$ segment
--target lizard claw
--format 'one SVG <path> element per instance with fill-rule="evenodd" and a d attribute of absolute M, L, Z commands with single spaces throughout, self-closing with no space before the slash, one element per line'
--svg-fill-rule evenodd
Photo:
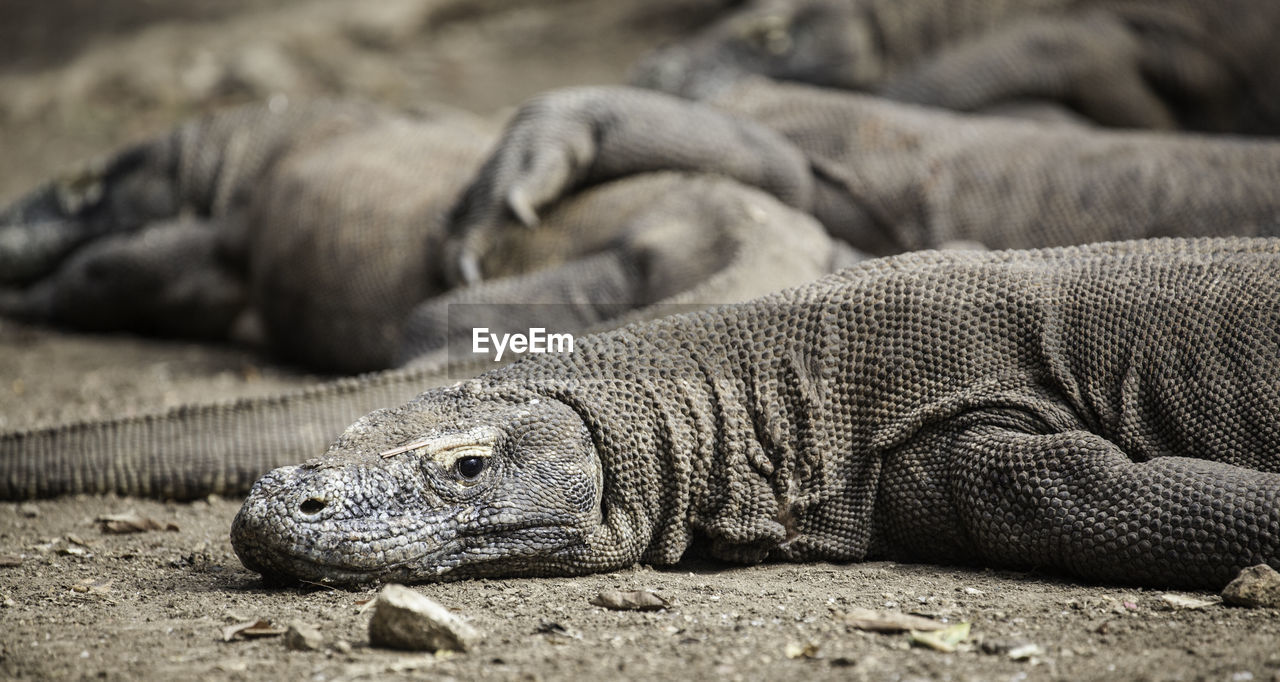
<path fill-rule="evenodd" d="M 459 254 L 458 261 L 459 274 L 464 285 L 470 286 L 479 283 L 482 277 L 478 259 L 474 251 L 468 249 L 463 249 Z"/>
<path fill-rule="evenodd" d="M 533 228 L 539 224 L 539 218 L 533 205 L 524 189 L 520 187 L 515 187 L 507 194 L 507 205 L 511 212 L 525 227 Z"/>

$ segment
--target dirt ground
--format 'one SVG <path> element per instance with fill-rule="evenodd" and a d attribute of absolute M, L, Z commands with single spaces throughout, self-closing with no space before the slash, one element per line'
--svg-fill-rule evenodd
<path fill-rule="evenodd" d="M 237 562 L 227 536 L 238 501 L 217 498 L 186 504 L 108 497 L 0 504 L 0 679 L 380 679 L 400 677 L 475 679 L 1093 679 L 1280 680 L 1280 611 L 1225 608 L 1175 609 L 1161 591 L 1080 584 L 1045 575 L 890 563 L 733 566 L 700 563 L 579 578 L 471 581 L 417 588 L 466 617 L 487 637 L 470 653 L 436 657 L 371 648 L 362 603 L 373 591 L 267 587 Z M 717 3 L 695 0 L 643 2 L 528 1 L 335 3 L 316 0 L 171 3 L 140 0 L 60 1 L 0 4 L 0 202 L 11 198 L 71 160 L 107 150 L 209 106 L 267 96 L 355 93 L 405 106 L 443 100 L 484 112 L 497 112 L 537 90 L 562 84 L 617 82 L 637 53 L 704 20 Z M 247 350 L 126 338 L 68 335 L 0 321 L 0 429 L 14 428 L 277 390 L 313 380 L 267 364 Z M 858 631 L 844 616 L 856 608 L 922 614 L 951 623 L 971 622 L 971 634 L 953 654 L 912 646 L 907 635 Z M 255 619 L 313 625 L 326 641 L 319 651 L 290 651 L 279 637 L 223 642 L 226 626 Z M 589 604 L 601 588 L 652 589 L 673 603 L 663 612 L 615 612 Z M 95 518 L 131 511 L 177 529 L 123 535 L 104 533 Z"/>

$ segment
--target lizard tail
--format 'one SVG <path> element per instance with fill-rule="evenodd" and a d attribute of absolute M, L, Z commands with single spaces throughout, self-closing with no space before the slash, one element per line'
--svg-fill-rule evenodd
<path fill-rule="evenodd" d="M 155 414 L 64 424 L 0 434 L 0 499 L 15 500 L 81 493 L 106 493 L 180 500 L 197 498 L 211 494 L 236 495 L 245 493 L 260 476 L 276 467 L 299 462 L 322 453 L 329 443 L 356 419 L 376 409 L 400 405 L 430 387 L 447 383 L 452 374 L 439 366 L 382 372 L 320 384 L 287 394 L 217 403 L 185 405 Z"/>

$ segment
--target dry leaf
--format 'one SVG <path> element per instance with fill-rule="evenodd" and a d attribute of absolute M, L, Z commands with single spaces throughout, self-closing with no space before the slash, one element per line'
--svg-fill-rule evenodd
<path fill-rule="evenodd" d="M 1175 608 L 1192 610 L 1201 609 L 1211 606 L 1217 605 L 1222 603 L 1222 598 L 1216 598 L 1204 599 L 1176 594 L 1168 593 L 1162 595 L 1162 600 Z"/>
<path fill-rule="evenodd" d="M 802 658 L 811 659 L 816 657 L 819 649 L 818 645 L 810 642 L 805 644 L 793 643 L 788 643 L 784 648 L 784 654 L 789 659 L 793 659 Z"/>
<path fill-rule="evenodd" d="M 598 595 L 591 600 L 591 604 L 614 610 L 633 610 L 648 611 L 666 609 L 669 605 L 668 600 L 648 590 L 625 591 L 606 589 L 600 591 Z"/>
<path fill-rule="evenodd" d="M 924 632 L 913 629 L 910 633 L 910 638 L 912 643 L 930 648 L 945 653 L 951 653 L 955 651 L 958 644 L 968 637 L 970 630 L 970 623 L 962 622 L 939 630 Z"/>
<path fill-rule="evenodd" d="M 260 619 L 259 620 L 242 622 L 225 627 L 222 632 L 224 641 L 231 641 L 238 636 L 245 638 L 256 638 L 282 635 L 286 632 L 285 628 L 273 625 L 270 620 Z"/>
<path fill-rule="evenodd" d="M 881 612 L 869 609 L 855 609 L 839 616 L 846 624 L 862 630 L 891 633 L 914 630 L 923 632 L 941 630 L 947 627 L 947 625 L 929 618 L 897 612 Z"/>
<path fill-rule="evenodd" d="M 137 533 L 160 530 L 179 531 L 177 524 L 169 523 L 163 525 L 151 518 L 139 516 L 134 510 L 123 514 L 101 516 L 95 519 L 104 533 L 115 534 Z"/>

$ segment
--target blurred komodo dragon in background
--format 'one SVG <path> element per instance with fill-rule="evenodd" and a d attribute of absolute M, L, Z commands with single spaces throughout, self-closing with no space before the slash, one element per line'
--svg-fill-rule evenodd
<path fill-rule="evenodd" d="M 1280 24 L 1280 3 L 1268 0 L 922 0 L 755 0 L 691 37 L 652 54 L 636 66 L 632 83 L 694 98 L 710 97 L 747 75 L 871 92 L 893 99 L 965 111 L 993 111 L 1052 116 L 1064 109 L 1094 123 L 1111 126 L 1267 134 L 1280 134 L 1280 44 L 1274 37 Z"/>
<path fill-rule="evenodd" d="M 832 244 L 809 217 L 788 211 L 760 193 L 726 180 L 659 175 L 579 196 L 539 232 L 522 232 L 485 248 L 485 267 L 500 277 L 525 275 L 512 282 L 493 282 L 445 297 L 452 287 L 442 274 L 446 213 L 479 165 L 493 136 L 480 120 L 450 109 L 415 116 L 350 101 L 323 101 L 282 107 L 249 106 L 205 117 L 49 183 L 0 214 L 0 315 L 69 328 L 131 331 L 192 338 L 229 339 L 246 314 L 258 319 L 267 345 L 279 359 L 323 371 L 350 373 L 388 368 L 435 346 L 442 331 L 425 328 L 448 303 L 573 303 L 558 312 L 582 319 L 543 319 L 549 328 L 583 329 L 624 306 L 644 306 L 690 290 L 731 265 L 758 267 L 740 295 L 725 291 L 726 300 L 743 300 L 826 272 L 856 256 L 849 249 Z M 758 247 L 783 259 L 773 266 L 755 262 L 750 252 Z M 708 133 L 726 146 L 739 146 L 734 130 Z M 761 242 L 771 238 L 793 247 L 789 252 Z M 795 159 L 761 159 L 764 165 L 786 165 Z"/>
<path fill-rule="evenodd" d="M 321 458 L 268 473 L 255 485 L 232 526 L 232 545 L 246 566 L 261 573 L 315 582 L 426 581 L 480 576 L 565 575 L 618 569 L 639 562 L 671 565 L 690 552 L 733 561 L 898 559 L 1049 570 L 1096 580 L 1180 588 L 1219 589 L 1246 565 L 1280 565 L 1280 240 L 1189 240 L 1165 239 L 1032 251 L 929 251 L 871 260 L 800 287 L 754 301 L 645 322 L 581 339 L 576 353 L 530 357 L 456 386 L 429 391 L 400 408 L 376 411 L 352 425 Z"/>
<path fill-rule="evenodd" d="M 553 91 L 530 100 L 517 113 L 450 220 L 450 229 L 463 249 L 455 266 L 462 275 L 480 270 L 475 256 L 512 233 L 513 217 L 532 225 L 541 211 L 582 188 L 639 173 L 668 170 L 717 173 L 769 191 L 783 201 L 818 218 L 832 235 L 871 255 L 886 255 L 972 241 L 993 249 L 1044 247 L 1165 236 L 1280 236 L 1280 141 L 1260 138 L 1111 130 L 959 113 L 898 103 L 871 96 L 755 77 L 743 79 L 701 103 L 635 87 L 588 87 Z M 736 129 L 739 143 L 729 148 L 705 131 Z"/>

